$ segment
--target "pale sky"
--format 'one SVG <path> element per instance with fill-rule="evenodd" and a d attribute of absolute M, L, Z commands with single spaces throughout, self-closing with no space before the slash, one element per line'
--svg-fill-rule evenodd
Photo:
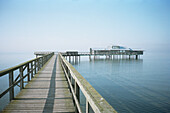
<path fill-rule="evenodd" d="M 69 50 L 89 51 L 90 47 L 94 48 L 99 47 L 106 47 L 111 44 L 122 45 L 129 47 L 145 49 L 145 50 L 162 48 L 170 50 L 170 0 L 0 0 L 0 52 L 32 52 L 42 50 L 62 51 Z"/>

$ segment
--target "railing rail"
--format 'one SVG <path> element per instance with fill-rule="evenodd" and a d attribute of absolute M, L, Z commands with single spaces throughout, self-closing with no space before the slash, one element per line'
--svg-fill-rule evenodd
<path fill-rule="evenodd" d="M 81 90 L 84 95 L 86 99 L 86 113 L 90 112 L 89 111 L 89 106 L 91 106 L 91 107 L 95 113 L 117 113 L 109 103 L 93 88 L 83 77 L 66 59 L 59 53 L 59 58 L 63 69 L 68 81 L 70 89 L 72 93 L 74 101 L 75 102 L 76 112 L 82 113 L 82 111 L 80 105 L 80 96 L 79 91 Z"/>
<path fill-rule="evenodd" d="M 54 54 L 55 53 L 49 53 L 51 54 L 47 54 L 41 57 L 36 58 L 31 60 L 18 65 L 11 68 L 10 68 L 0 71 L 0 77 L 7 75 L 9 75 L 9 88 L 8 88 L 0 94 L 0 98 L 4 96 L 5 94 L 9 92 L 9 94 L 10 102 L 13 98 L 14 100 L 14 87 L 17 85 L 20 87 L 20 90 L 24 88 L 24 84 L 25 82 L 24 80 L 27 76 L 27 82 L 29 82 L 34 76 L 44 65 Z M 14 81 L 14 71 L 17 71 L 15 70 L 19 70 L 19 74 L 18 75 L 15 79 Z M 21 84 L 19 85 L 18 84 L 19 82 Z M 23 72 L 26 71 L 26 73 Z"/>

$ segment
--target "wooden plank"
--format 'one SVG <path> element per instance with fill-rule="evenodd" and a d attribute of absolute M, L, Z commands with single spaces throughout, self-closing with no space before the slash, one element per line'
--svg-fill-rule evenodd
<path fill-rule="evenodd" d="M 111 113 L 109 112 L 117 113 L 113 107 L 96 91 L 87 81 L 68 61 L 60 54 L 59 53 L 59 58 L 63 61 L 61 61 L 63 64 L 63 68 L 65 68 L 65 70 L 69 70 L 70 73 L 73 78 L 81 90 L 89 104 L 93 110 L 94 112 L 99 113 Z M 73 94 L 74 94 L 74 91 L 71 90 Z M 76 100 L 76 98 L 74 95 L 74 99 Z M 78 102 L 76 104 L 78 107 Z"/>
<path fill-rule="evenodd" d="M 61 65 L 58 59 L 56 62 L 56 56 L 54 55 L 48 63 L 41 71 L 36 74 L 32 80 L 28 83 L 24 89 L 22 89 L 20 93 L 16 96 L 14 100 L 11 101 L 2 112 L 12 112 L 16 113 L 23 112 L 32 112 L 30 113 L 39 112 L 67 112 L 71 113 L 75 112 L 75 108 L 73 102 L 72 95 L 68 87 L 68 82 L 67 82 L 63 71 L 60 65 Z"/>
<path fill-rule="evenodd" d="M 44 82 L 42 81 L 48 81 L 52 78 L 48 77 L 38 77 L 32 81 L 34 81 L 34 82 L 39 81 L 42 82 L 40 81 Z M 56 77 L 55 80 L 58 81 L 66 81 L 66 78 L 64 77 Z"/>

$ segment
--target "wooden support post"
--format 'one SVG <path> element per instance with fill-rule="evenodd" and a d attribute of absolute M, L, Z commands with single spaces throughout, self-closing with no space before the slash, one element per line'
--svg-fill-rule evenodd
<path fill-rule="evenodd" d="M 77 63 L 77 56 L 75 56 L 75 63 Z"/>
<path fill-rule="evenodd" d="M 75 89 L 74 87 L 75 94 L 77 98 L 77 99 L 80 103 L 80 93 L 79 89 L 80 90 L 78 85 L 75 80 L 75 86 L 74 84 Z M 76 105 L 75 108 L 75 113 L 78 113 L 78 109 Z"/>
<path fill-rule="evenodd" d="M 34 74 L 36 74 L 36 70 L 37 66 L 36 63 L 37 63 L 35 59 L 34 64 Z"/>
<path fill-rule="evenodd" d="M 42 68 L 43 64 L 43 58 L 41 58 L 40 63 L 41 61 L 40 68 Z"/>
<path fill-rule="evenodd" d="M 41 68 L 41 59 L 39 59 L 39 71 Z"/>
<path fill-rule="evenodd" d="M 41 59 L 39 59 L 39 71 L 41 68 Z"/>
<path fill-rule="evenodd" d="M 12 87 L 9 91 L 9 99 L 10 101 L 14 99 L 14 87 Z M 13 86 L 13 72 L 12 70 L 9 74 L 9 88 L 12 84 Z"/>
<path fill-rule="evenodd" d="M 86 113 L 89 113 L 89 104 L 86 98 Z"/>
<path fill-rule="evenodd" d="M 69 56 L 69 62 L 71 62 L 71 56 Z"/>
<path fill-rule="evenodd" d="M 72 82 L 70 73 L 67 67 L 65 67 L 67 75 L 68 75 L 68 79 L 71 81 L 71 85 L 72 85 Z M 69 84 L 68 87 L 71 93 L 71 87 Z M 68 80 L 67 79 L 67 81 L 68 81 Z"/>
<path fill-rule="evenodd" d="M 39 64 L 40 59 L 37 59 L 37 63 L 38 69 L 37 71 L 41 70 L 40 69 L 40 62 Z"/>
<path fill-rule="evenodd" d="M 45 60 L 44 65 L 47 61 L 47 57 L 43 57 L 45 58 Z"/>
<path fill-rule="evenodd" d="M 138 55 L 136 55 L 136 61 L 138 59 Z"/>
<path fill-rule="evenodd" d="M 80 92 L 79 90 L 80 90 L 78 85 L 75 81 L 75 93 L 78 100 L 79 102 L 80 94 L 79 96 Z"/>
<path fill-rule="evenodd" d="M 20 89 L 21 91 L 24 87 L 23 72 L 23 67 L 21 66 L 19 70 L 20 72 L 20 81 L 21 79 L 20 84 Z"/>
<path fill-rule="evenodd" d="M 29 62 L 27 65 L 27 70 L 28 76 L 27 77 L 29 82 L 30 80 L 30 73 Z"/>
<path fill-rule="evenodd" d="M 72 56 L 72 62 L 74 62 L 74 56 Z"/>
<path fill-rule="evenodd" d="M 44 58 L 42 56 L 42 68 L 44 64 Z"/>
<path fill-rule="evenodd" d="M 44 64 L 44 57 L 42 57 L 42 67 Z"/>
<path fill-rule="evenodd" d="M 66 74 L 67 72 L 69 78 L 70 74 L 69 76 L 70 73 L 68 71 L 68 67 L 64 65 L 66 64 L 63 63 L 66 70 Z"/>
<path fill-rule="evenodd" d="M 31 80 L 33 77 L 33 60 L 31 63 Z"/>
<path fill-rule="evenodd" d="M 43 57 L 43 66 L 45 63 L 45 57 Z"/>
<path fill-rule="evenodd" d="M 70 76 L 70 72 L 69 74 L 72 87 L 74 86 L 73 82 L 73 78 Z"/>

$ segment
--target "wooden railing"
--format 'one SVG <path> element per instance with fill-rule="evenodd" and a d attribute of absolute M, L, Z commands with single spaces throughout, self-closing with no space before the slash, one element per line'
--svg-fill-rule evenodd
<path fill-rule="evenodd" d="M 0 98 L 4 96 L 5 94 L 9 92 L 9 94 L 10 102 L 13 98 L 14 100 L 14 88 L 17 84 L 20 88 L 20 90 L 24 88 L 24 84 L 26 81 L 23 80 L 27 77 L 27 81 L 28 83 L 34 76 L 43 66 L 54 54 L 55 53 L 51 53 L 46 55 L 45 55 L 41 57 L 36 58 L 21 64 L 11 68 L 1 71 L 0 72 L 0 77 L 7 75 L 9 75 L 9 88 L 8 88 L 0 94 Z M 19 73 L 17 77 L 16 76 L 14 81 L 14 71 L 16 71 L 19 70 Z"/>
<path fill-rule="evenodd" d="M 89 113 L 89 108 L 91 107 L 93 111 L 93 112 L 98 113 L 117 113 L 107 101 L 92 87 L 74 67 L 59 53 L 59 58 L 63 69 L 69 84 L 70 89 L 72 94 L 76 109 L 76 112 L 82 113 L 82 110 L 80 106 L 80 90 L 81 90 L 86 99 L 86 113 Z"/>

